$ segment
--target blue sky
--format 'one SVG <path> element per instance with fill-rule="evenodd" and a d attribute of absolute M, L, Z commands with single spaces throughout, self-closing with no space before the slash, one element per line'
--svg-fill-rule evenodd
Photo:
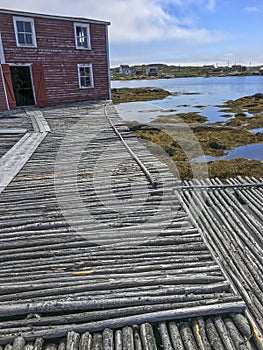
<path fill-rule="evenodd" d="M 0 8 L 27 11 L 92 18 L 110 21 L 111 25 L 109 30 L 111 66 L 117 66 L 121 64 L 163 63 L 181 65 L 202 65 L 206 64 L 229 65 L 237 64 L 254 65 L 263 64 L 263 47 L 262 43 L 263 23 L 263 0 L 101 0 L 97 1 L 93 0 L 0 0 Z"/>

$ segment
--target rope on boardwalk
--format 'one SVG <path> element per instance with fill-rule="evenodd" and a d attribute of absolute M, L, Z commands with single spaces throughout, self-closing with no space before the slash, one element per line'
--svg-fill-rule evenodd
<path fill-rule="evenodd" d="M 105 103 L 104 108 L 104 112 L 106 117 L 114 131 L 121 141 L 129 153 L 133 158 L 141 169 L 145 175 L 152 188 L 157 188 L 157 184 L 156 179 L 155 180 L 149 171 L 143 163 L 133 151 L 126 142 L 116 127 L 113 123 L 107 111 L 107 103 Z"/>

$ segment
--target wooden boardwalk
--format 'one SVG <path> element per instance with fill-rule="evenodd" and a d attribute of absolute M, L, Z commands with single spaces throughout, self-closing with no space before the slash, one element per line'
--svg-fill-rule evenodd
<path fill-rule="evenodd" d="M 0 146 L 2 146 L 2 156 L 0 160 L 0 194 L 15 177 L 27 162 L 50 130 L 41 112 L 33 111 L 28 113 L 31 119 L 31 123 L 24 121 L 28 118 L 22 118 L 20 114 L 14 116 L 14 120 L 23 124 L 29 125 L 29 128 L 33 127 L 33 131 L 29 131 L 26 129 L 12 129 L 14 128 L 3 129 L 0 133 Z M 0 125 L 7 119 L 3 118 Z"/>
<path fill-rule="evenodd" d="M 183 206 L 189 213 L 192 219 L 199 227 L 207 244 L 213 252 L 221 266 L 227 273 L 233 284 L 246 302 L 249 311 L 256 321 L 259 328 L 263 331 L 263 239 L 262 241 L 263 227 L 262 199 L 263 193 L 263 179 L 247 178 L 238 178 L 227 180 L 227 184 L 223 184 L 219 179 L 208 179 L 204 181 L 185 182 L 176 192 L 180 195 Z"/>
<path fill-rule="evenodd" d="M 46 340 L 40 337 L 32 340 L 25 340 L 22 336 L 18 336 L 13 343 L 5 346 L 5 349 L 12 350 L 22 350 L 26 349 L 35 350 L 47 349 L 52 350 L 70 349 L 89 350 L 156 350 L 160 349 L 165 350 L 198 350 L 202 349 L 213 350 L 235 350 L 262 349 L 261 345 L 257 338 L 253 335 L 253 330 L 246 319 L 242 314 L 232 314 L 227 316 L 223 315 L 214 316 L 206 318 L 201 317 L 189 319 L 185 319 L 181 321 L 176 320 L 168 322 L 163 322 L 151 324 L 145 323 L 139 325 L 127 326 L 114 330 L 106 327 L 103 331 L 93 333 L 88 331 L 82 333 L 78 333 L 73 331 L 68 332 L 66 336 L 58 339 Z"/>
<path fill-rule="evenodd" d="M 230 324 L 234 333 L 226 332 L 225 341 L 235 333 L 244 342 L 246 338 L 244 326 L 249 320 L 239 313 L 245 311 L 245 302 L 237 288 L 231 288 L 232 277 L 201 230 L 200 222 L 196 220 L 186 204 L 186 193 L 178 193 L 179 182 L 169 173 L 168 169 L 149 153 L 138 141 L 121 121 L 112 105 L 107 106 L 107 112 L 118 131 L 114 130 L 108 120 L 102 102 L 44 109 L 41 127 L 34 119 L 34 111 L 27 112 L 33 123 L 35 133 L 45 133 L 45 137 L 22 169 L 3 191 L 0 196 L 1 210 L 0 222 L 1 238 L 0 275 L 0 343 L 5 344 L 16 341 L 24 344 L 24 340 L 61 338 L 67 335 L 78 342 L 80 335 L 69 333 L 73 330 L 81 334 L 89 331 L 101 341 L 106 337 L 112 345 L 118 337 L 137 337 L 143 344 L 145 335 L 143 329 L 154 329 L 151 339 L 165 348 L 172 349 L 175 338 L 185 346 L 183 338 L 190 328 L 193 339 L 192 349 L 202 348 L 198 343 L 197 328 L 193 326 L 199 322 L 207 334 L 218 334 Z M 261 346 L 255 329 L 250 325 L 250 338 Z M 128 144 L 123 144 L 119 134 Z M 155 348 L 145 345 L 142 349 Z M 249 319 L 253 326 L 255 318 Z M 76 343 L 72 348 L 77 349 Z"/>
<path fill-rule="evenodd" d="M 4 114 L 0 116 L 0 157 L 1 157 L 14 146 L 27 131 L 33 131 L 32 123 L 25 117 L 25 113 L 21 112 L 11 114 Z"/>

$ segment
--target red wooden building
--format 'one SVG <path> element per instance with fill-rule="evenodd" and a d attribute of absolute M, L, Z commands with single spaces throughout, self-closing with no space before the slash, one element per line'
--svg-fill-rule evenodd
<path fill-rule="evenodd" d="M 19 106 L 34 105 L 41 107 L 66 103 L 106 99 L 110 99 L 110 85 L 108 39 L 108 22 L 94 20 L 83 18 L 64 17 L 51 15 L 39 14 L 0 9 L 0 57 L 1 61 L 0 84 L 0 111 L 14 109 Z"/>

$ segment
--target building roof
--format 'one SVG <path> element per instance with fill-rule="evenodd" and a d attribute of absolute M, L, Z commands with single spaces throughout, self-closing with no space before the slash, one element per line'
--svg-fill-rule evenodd
<path fill-rule="evenodd" d="M 94 23 L 99 24 L 110 25 L 110 22 L 92 19 L 87 18 L 83 17 L 74 17 L 68 16 L 54 15 L 38 13 L 30 12 L 26 12 L 17 10 L 5 9 L 1 9 L 0 7 L 0 13 L 4 13 L 13 15 L 22 16 L 27 16 L 51 19 L 67 20 L 70 21 L 83 22 Z"/>

